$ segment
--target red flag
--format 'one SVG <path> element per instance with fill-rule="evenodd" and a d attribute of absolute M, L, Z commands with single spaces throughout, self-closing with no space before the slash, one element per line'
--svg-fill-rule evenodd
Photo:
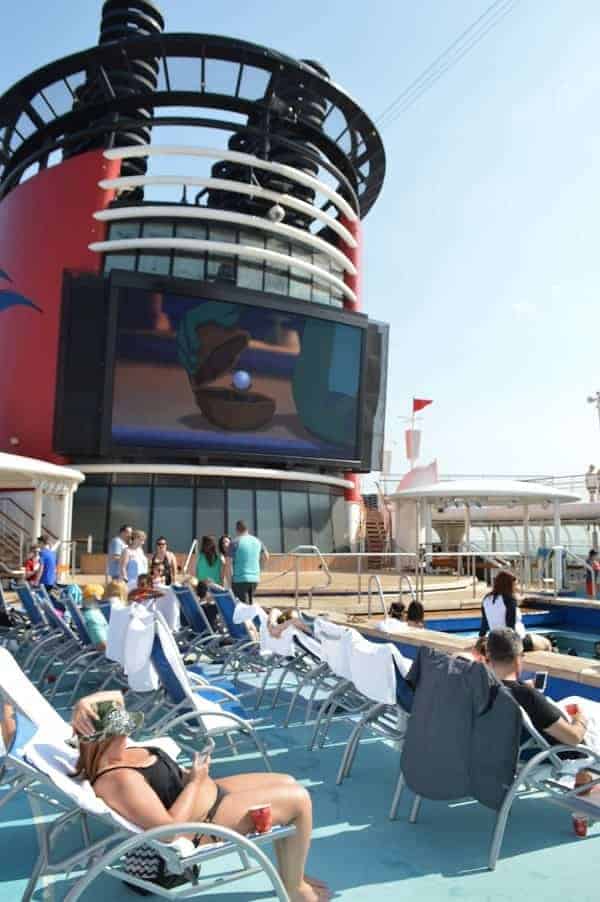
<path fill-rule="evenodd" d="M 423 399 L 417 398 L 413 398 L 413 414 L 421 410 L 427 406 L 433 403 L 433 400 Z"/>

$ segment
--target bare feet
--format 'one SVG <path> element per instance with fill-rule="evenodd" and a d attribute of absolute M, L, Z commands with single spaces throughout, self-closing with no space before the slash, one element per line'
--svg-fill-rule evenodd
<path fill-rule="evenodd" d="M 326 902 L 332 897 L 329 891 L 324 885 L 320 887 L 313 886 L 305 880 L 295 891 L 289 893 L 291 902 Z"/>
<path fill-rule="evenodd" d="M 312 877 L 306 874 L 305 873 L 304 878 L 305 882 L 317 889 L 324 889 L 329 891 L 328 885 L 323 881 L 317 878 Z"/>

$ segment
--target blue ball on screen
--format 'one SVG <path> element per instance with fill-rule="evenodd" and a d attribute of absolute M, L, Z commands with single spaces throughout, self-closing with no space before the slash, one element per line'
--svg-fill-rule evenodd
<path fill-rule="evenodd" d="M 234 372 L 232 380 L 235 388 L 240 391 L 245 391 L 249 389 L 252 383 L 250 375 L 247 371 L 239 370 Z"/>

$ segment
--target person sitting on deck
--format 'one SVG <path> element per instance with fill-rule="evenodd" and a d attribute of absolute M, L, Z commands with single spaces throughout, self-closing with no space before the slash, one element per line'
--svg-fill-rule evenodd
<path fill-rule="evenodd" d="M 249 812 L 253 806 L 270 803 L 274 824 L 295 825 L 295 833 L 275 843 L 279 872 L 292 902 L 319 902 L 330 898 L 330 892 L 323 882 L 308 877 L 304 871 L 311 840 L 312 824 L 312 804 L 308 791 L 287 774 L 267 773 L 240 774 L 216 780 L 210 776 L 210 758 L 196 755 L 189 770 L 180 768 L 175 761 L 157 747 L 128 746 L 127 737 L 142 725 L 143 713 L 126 711 L 121 692 L 100 692 L 80 700 L 73 710 L 72 724 L 79 741 L 79 757 L 76 774 L 89 780 L 98 797 L 124 818 L 144 829 L 180 822 L 200 821 L 217 824 L 247 835 L 255 830 Z M 210 835 L 197 835 L 192 838 L 196 845 L 212 840 Z"/>
<path fill-rule="evenodd" d="M 404 618 L 406 608 L 402 601 L 392 602 L 389 608 L 387 616 L 381 621 L 377 622 L 377 629 L 387 633 L 398 633 L 403 632 L 407 629 L 407 624 Z"/>
<path fill-rule="evenodd" d="M 104 589 L 100 584 L 88 584 L 83 587 L 82 594 L 82 614 L 88 634 L 92 643 L 98 651 L 104 652 L 106 648 L 108 629 L 108 624 L 99 606 L 99 601 L 103 599 Z"/>
<path fill-rule="evenodd" d="M 279 638 L 287 629 L 292 628 L 308 634 L 312 636 L 312 630 L 302 619 L 296 608 L 288 608 L 281 610 L 274 607 L 269 613 L 267 624 L 267 628 L 270 635 L 275 638 Z"/>
<path fill-rule="evenodd" d="M 544 636 L 526 632 L 519 607 L 519 601 L 516 594 L 516 576 L 508 570 L 501 570 L 495 575 L 492 591 L 483 598 L 481 613 L 481 623 L 479 635 L 484 637 L 491 630 L 506 628 L 512 629 L 522 638 L 524 651 L 529 652 L 536 650 L 552 651 L 551 641 Z"/>
<path fill-rule="evenodd" d="M 536 688 L 520 679 L 522 670 L 523 642 L 512 628 L 493 629 L 487 636 L 487 665 L 509 690 L 515 699 L 528 715 L 534 727 L 552 744 L 563 744 L 575 746 L 584 743 L 595 749 L 600 748 L 600 743 L 595 733 L 594 724 L 588 731 L 588 717 L 583 712 L 582 708 L 592 715 L 592 719 L 600 723 L 600 703 L 594 702 L 584 699 L 577 700 L 575 713 L 570 715 Z"/>
<path fill-rule="evenodd" d="M 425 610 L 423 604 L 417 601 L 412 601 L 409 605 L 406 617 L 406 623 L 408 627 L 423 629 L 425 625 L 424 619 L 425 615 Z"/>

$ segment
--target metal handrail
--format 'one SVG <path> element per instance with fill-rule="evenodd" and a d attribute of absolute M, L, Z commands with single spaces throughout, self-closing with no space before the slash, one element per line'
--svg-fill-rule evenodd
<path fill-rule="evenodd" d="M 367 603 L 367 616 L 369 621 L 371 618 L 371 609 L 372 589 L 371 589 L 373 582 L 375 582 L 381 605 L 384 618 L 386 617 L 387 613 L 383 591 L 380 579 L 377 574 L 371 574 L 369 578 L 367 592 L 368 592 Z"/>
<path fill-rule="evenodd" d="M 300 545 L 288 552 L 290 556 L 294 557 L 295 585 L 295 598 L 296 606 L 298 606 L 299 588 L 299 570 L 298 565 L 299 557 L 303 555 L 309 556 L 313 554 L 317 556 L 326 575 L 326 581 L 324 585 L 317 585 L 310 587 L 307 593 L 308 597 L 308 607 L 312 610 L 312 594 L 315 589 L 320 588 L 328 588 L 332 582 L 332 577 L 328 566 L 319 548 L 314 545 Z"/>
<path fill-rule="evenodd" d="M 416 592 L 411 580 L 408 574 L 400 574 L 399 587 L 399 596 L 398 600 L 401 601 L 402 591 L 402 586 L 403 582 L 407 583 L 412 602 L 417 600 Z"/>
<path fill-rule="evenodd" d="M 10 504 L 26 518 L 28 524 L 33 525 L 33 515 L 26 509 L 10 497 L 0 497 L 0 506 L 5 507 Z M 12 520 L 18 528 L 23 530 L 26 535 L 31 536 L 31 528 L 28 528 L 24 523 L 20 523 L 14 518 L 10 518 L 5 509 L 0 511 L 3 515 Z M 57 540 L 58 536 L 51 530 L 45 526 L 42 526 L 42 531 L 52 539 Z"/>
<path fill-rule="evenodd" d="M 512 565 L 510 561 L 502 557 L 495 552 L 488 552 L 481 548 L 477 543 L 469 542 L 468 544 L 468 548 L 476 552 L 478 556 L 500 568 L 505 567 L 511 567 Z"/>

